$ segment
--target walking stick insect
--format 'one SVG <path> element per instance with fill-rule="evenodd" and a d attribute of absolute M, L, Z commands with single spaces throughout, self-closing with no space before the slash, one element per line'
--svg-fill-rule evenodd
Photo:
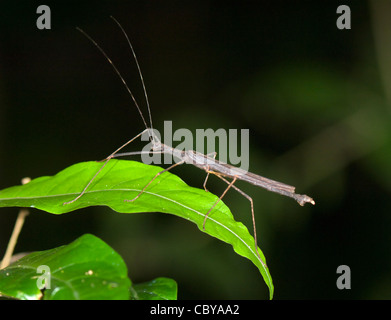
<path fill-rule="evenodd" d="M 264 267 L 266 266 L 259 254 L 258 250 L 253 199 L 233 184 L 238 180 L 245 181 L 254 185 L 279 194 L 293 198 L 302 206 L 306 203 L 316 204 L 310 196 L 295 193 L 295 187 L 251 173 L 215 159 L 216 153 L 212 156 L 203 154 L 193 150 L 182 150 L 174 148 L 161 142 L 153 131 L 152 117 L 147 92 L 139 63 L 132 45 L 127 34 L 119 22 L 113 16 L 111 18 L 121 30 L 125 37 L 130 48 L 137 67 L 139 76 L 143 87 L 144 96 L 148 111 L 149 121 L 149 126 L 132 92 L 126 82 L 117 68 L 102 48 L 85 32 L 81 29 L 77 28 L 83 35 L 89 39 L 108 61 L 120 79 L 129 94 L 139 113 L 146 129 L 121 146 L 103 160 L 103 164 L 78 196 L 72 200 L 64 203 L 64 205 L 70 204 L 78 200 L 86 191 L 94 180 L 104 168 L 111 159 L 122 156 L 142 154 L 142 151 L 120 153 L 118 152 L 145 133 L 148 132 L 151 144 L 151 152 L 156 153 L 165 153 L 179 159 L 179 161 L 155 175 L 132 200 L 125 199 L 126 202 L 132 202 L 137 200 L 154 180 L 163 173 L 181 164 L 191 164 L 203 170 L 207 173 L 203 186 L 206 192 L 206 183 L 210 174 L 217 176 L 228 185 L 222 194 L 205 215 L 203 223 L 203 230 L 205 230 L 205 226 L 208 216 L 215 207 L 223 198 L 230 188 L 234 189 L 250 201 L 254 236 L 254 241 L 256 253 Z M 226 178 L 232 179 L 230 182 Z"/>

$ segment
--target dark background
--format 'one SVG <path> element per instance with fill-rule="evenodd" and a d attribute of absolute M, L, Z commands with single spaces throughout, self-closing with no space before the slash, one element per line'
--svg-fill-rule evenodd
<path fill-rule="evenodd" d="M 317 206 L 300 207 L 292 200 L 243 183 L 236 184 L 254 199 L 259 245 L 266 256 L 274 282 L 276 299 L 391 299 L 390 237 L 391 143 L 390 119 L 391 77 L 391 9 L 388 1 L 351 1 L 235 1 L 62 1 L 40 3 L 33 1 L 2 1 L 0 23 L 0 189 L 19 184 L 22 177 L 52 175 L 77 162 L 102 159 L 143 129 L 143 125 L 125 90 L 108 63 L 86 38 L 75 30 L 76 25 L 83 28 L 106 50 L 142 104 L 142 88 L 126 40 L 109 16 L 114 15 L 127 31 L 139 58 L 150 99 L 155 128 L 163 130 L 163 120 L 172 120 L 174 128 L 250 129 L 250 171 L 296 186 L 298 192 L 313 196 Z M 268 290 L 259 272 L 251 262 L 235 254 L 230 246 L 204 234 L 187 221 L 159 213 L 122 215 L 103 207 L 94 207 L 59 216 L 33 210 L 27 219 L 16 248 L 17 252 L 44 250 L 68 243 L 86 232 L 99 236 L 122 255 L 128 266 L 130 278 L 136 283 L 162 276 L 171 277 L 179 283 L 179 299 L 268 299 Z M 224 199 L 235 216 L 252 230 L 249 202 L 232 190 Z M 0 215 L 0 255 L 4 252 L 18 212 L 17 208 L 2 208 Z M 205 174 L 196 168 L 183 166 L 173 171 L 192 186 L 202 187 Z M 52 29 L 40 31 L 36 26 L 36 10 L 39 4 L 49 5 L 52 12 Z M 336 28 L 337 6 L 349 4 L 352 15 L 352 30 L 340 30 Z M 351 290 L 340 290 L 336 287 L 337 269 L 341 264 L 351 267 Z M 225 187 L 219 179 L 211 177 L 208 187 L 219 195 Z M 140 150 L 142 144 L 134 143 L 128 150 Z"/>

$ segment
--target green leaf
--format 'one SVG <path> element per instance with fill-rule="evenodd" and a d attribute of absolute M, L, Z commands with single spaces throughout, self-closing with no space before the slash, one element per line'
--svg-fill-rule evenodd
<path fill-rule="evenodd" d="M 100 239 L 90 234 L 85 234 L 68 245 L 48 250 L 32 253 L 22 258 L 0 271 L 0 293 L 6 296 L 26 300 L 34 300 L 38 299 L 53 300 L 120 299 L 129 299 L 129 290 L 131 282 L 127 275 L 127 268 L 121 257 L 110 247 Z M 48 287 L 40 291 L 41 286 L 44 282 Z"/>
<path fill-rule="evenodd" d="M 140 300 L 177 300 L 177 284 L 175 280 L 163 277 L 155 279 L 151 281 L 133 285 L 131 289 L 132 295 L 131 299 Z"/>
<path fill-rule="evenodd" d="M 65 205 L 63 203 L 73 199 L 78 195 L 101 167 L 103 163 L 93 162 L 79 163 L 65 169 L 54 176 L 37 178 L 25 185 L 12 187 L 0 191 L 0 207 L 32 207 L 56 214 L 61 214 L 85 207 L 98 205 L 107 206 L 118 212 L 124 213 L 147 212 L 162 212 L 176 215 L 195 223 L 202 232 L 205 215 L 216 201 L 218 197 L 202 189 L 190 187 L 178 177 L 168 172 L 163 173 L 154 180 L 135 202 L 126 202 L 137 196 L 140 192 L 162 168 L 144 164 L 139 162 L 113 159 L 107 165 L 98 175 L 81 198 L 71 204 Z M 256 253 L 253 238 L 246 227 L 241 222 L 236 222 L 227 206 L 221 200 L 209 215 L 205 225 L 205 232 L 212 236 L 232 245 L 235 252 L 251 260 L 258 268 L 269 288 L 270 298 L 272 298 L 274 289 L 269 269 L 263 265 Z M 267 263 L 261 250 L 258 249 L 263 262 Z"/>

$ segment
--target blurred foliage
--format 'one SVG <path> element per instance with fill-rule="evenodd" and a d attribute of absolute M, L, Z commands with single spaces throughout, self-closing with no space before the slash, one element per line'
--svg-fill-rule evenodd
<path fill-rule="evenodd" d="M 97 237 L 89 234 L 85 234 L 69 244 L 48 250 L 30 253 L 0 271 L 0 294 L 17 299 L 28 300 L 128 300 L 130 296 L 131 281 L 128 277 L 126 265 L 119 255 L 109 246 Z"/>

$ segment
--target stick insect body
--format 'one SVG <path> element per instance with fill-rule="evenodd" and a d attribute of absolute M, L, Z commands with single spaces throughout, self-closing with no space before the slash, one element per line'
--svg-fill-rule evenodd
<path fill-rule="evenodd" d="M 117 157 L 144 153 L 142 152 L 132 152 L 120 153 L 118 152 L 147 131 L 151 142 L 151 152 L 158 153 L 167 153 L 180 160 L 179 161 L 155 175 L 136 197 L 130 200 L 123 200 L 128 202 L 132 202 L 138 199 L 151 183 L 160 175 L 178 165 L 183 164 L 191 164 L 207 172 L 207 175 L 203 186 L 206 192 L 206 183 L 210 174 L 213 174 L 229 185 L 222 194 L 205 215 L 203 226 L 205 231 L 205 224 L 210 213 L 231 187 L 233 188 L 250 201 L 251 207 L 254 236 L 255 249 L 257 255 L 264 267 L 267 267 L 260 256 L 258 250 L 254 211 L 252 198 L 235 186 L 234 183 L 239 179 L 250 183 L 276 193 L 293 198 L 302 206 L 306 203 L 316 204 L 310 196 L 295 194 L 295 187 L 254 174 L 215 159 L 216 153 L 212 157 L 193 150 L 182 150 L 176 149 L 161 142 L 153 132 L 152 119 L 147 93 L 139 64 L 135 52 L 129 39 L 126 33 L 118 21 L 113 17 L 111 17 L 121 30 L 126 38 L 136 63 L 142 84 L 148 112 L 150 125 L 149 127 L 135 98 L 121 74 L 111 60 L 99 45 L 87 34 L 82 29 L 76 28 L 83 34 L 98 48 L 111 65 L 130 95 L 141 117 L 146 129 L 120 147 L 105 159 L 102 166 L 77 197 L 70 201 L 64 203 L 64 205 L 72 203 L 78 200 L 86 191 L 94 180 L 110 160 Z M 229 182 L 226 178 L 233 179 Z"/>

